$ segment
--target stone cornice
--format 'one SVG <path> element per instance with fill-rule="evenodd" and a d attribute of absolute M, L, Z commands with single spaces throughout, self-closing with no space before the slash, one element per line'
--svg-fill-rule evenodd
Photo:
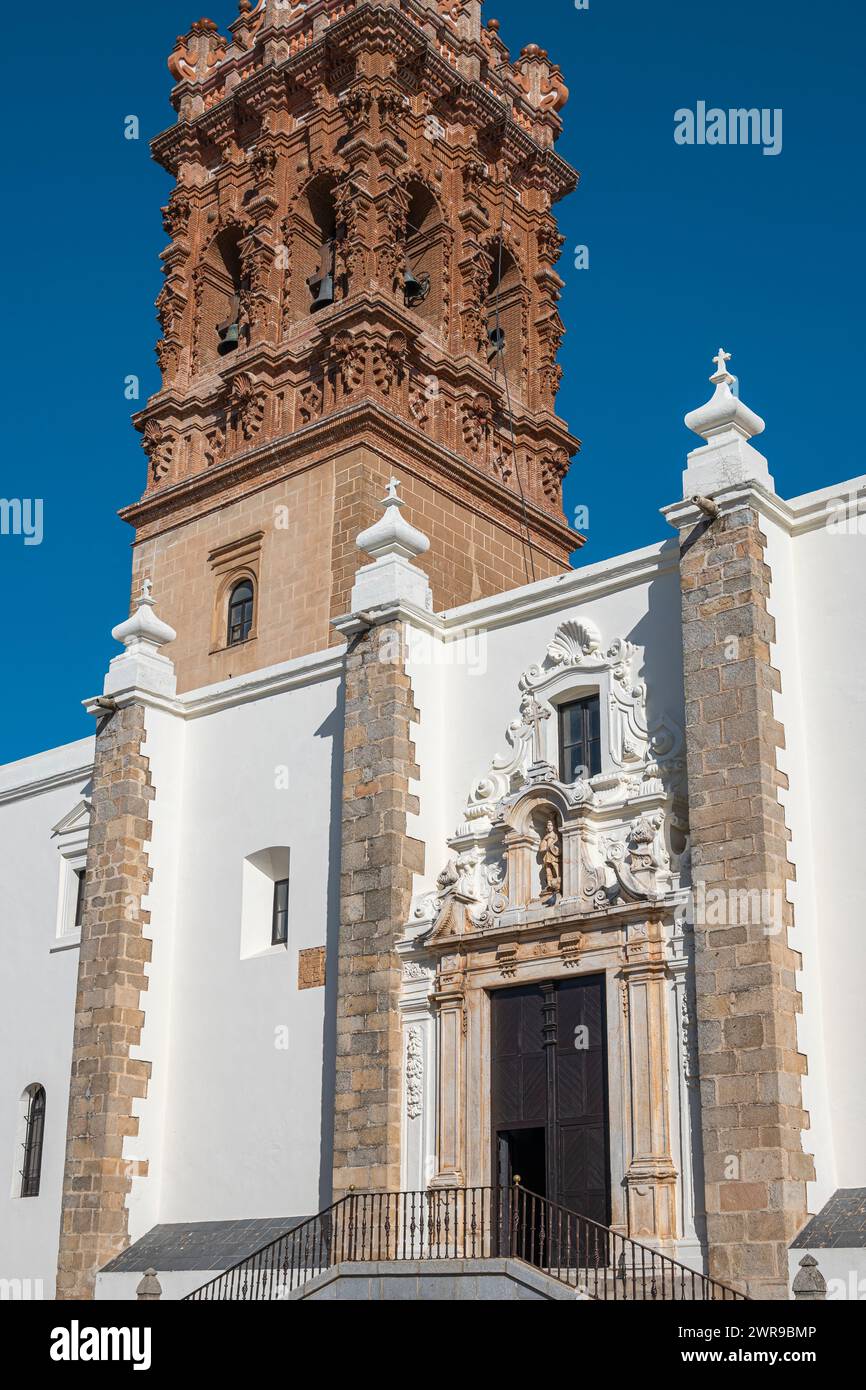
<path fill-rule="evenodd" d="M 529 619 L 563 612 L 575 605 L 588 603 L 608 594 L 650 582 L 664 574 L 675 574 L 679 568 L 674 542 L 666 542 L 578 569 L 449 610 L 426 612 L 406 604 L 377 608 L 365 614 L 347 614 L 333 620 L 332 626 L 347 636 L 375 624 L 398 620 L 429 633 L 445 643 L 460 640 L 469 634 L 511 625 Z"/>
<path fill-rule="evenodd" d="M 519 493 L 506 491 L 499 480 L 409 425 L 405 420 L 369 399 L 339 410 L 292 433 L 236 456 L 208 470 L 164 488 L 121 510 L 119 516 L 137 529 L 162 521 L 181 525 L 185 518 L 172 516 L 183 508 L 194 508 L 200 516 L 210 501 L 217 508 L 227 486 L 256 481 L 262 487 L 285 475 L 286 465 L 298 461 L 302 471 L 317 464 L 313 451 L 320 445 L 352 447 L 375 445 L 390 460 L 395 442 L 417 455 L 440 474 L 464 486 L 481 505 L 510 520 L 517 534 L 523 534 L 523 506 Z M 527 499 L 525 509 L 533 529 L 533 544 L 540 535 L 556 548 L 577 549 L 585 542 L 566 524 Z M 411 474 L 415 472 L 413 461 L 394 459 L 394 465 Z"/>
<path fill-rule="evenodd" d="M 675 542 L 666 542 L 573 570 L 505 593 L 474 601 L 439 615 L 445 640 L 455 640 L 470 631 L 486 630 L 561 611 L 573 605 L 587 603 L 609 593 L 649 582 L 661 575 L 678 571 L 678 560 Z"/>
<path fill-rule="evenodd" d="M 20 783 L 0 787 L 0 805 L 20 800 L 78 782 L 91 776 L 93 769 L 93 760 L 43 777 L 34 777 Z"/>
<path fill-rule="evenodd" d="M 751 506 L 761 515 L 791 536 L 795 536 L 826 527 L 832 519 L 833 504 L 848 504 L 852 515 L 866 514 L 866 474 L 826 488 L 786 500 L 756 483 L 733 486 L 714 492 L 712 499 L 718 506 L 720 514 L 726 514 L 744 505 Z M 691 500 L 685 500 L 660 508 L 662 514 L 675 529 L 704 520 L 706 515 Z"/>
<path fill-rule="evenodd" d="M 536 941 L 572 928 L 584 934 L 601 929 L 614 931 L 634 922 L 672 922 L 682 894 L 673 892 L 646 902 L 621 904 L 606 910 L 577 911 L 572 900 L 561 901 L 553 908 L 541 904 L 522 909 L 506 924 L 461 932 L 459 936 L 425 937 L 424 928 L 413 938 L 406 938 L 402 956 L 411 959 L 415 952 L 432 956 L 439 954 L 453 954 L 458 946 L 462 952 L 512 938 L 522 941 Z M 596 946 L 589 944 L 584 948 L 586 955 L 597 949 L 608 949 L 607 943 Z M 465 968 L 471 970 L 477 967 L 467 961 Z"/>
<path fill-rule="evenodd" d="M 330 679 L 339 679 L 343 676 L 345 647 L 338 646 L 212 685 L 185 692 L 175 698 L 168 698 L 135 688 L 120 692 L 111 698 L 118 709 L 137 703 L 149 708 L 171 714 L 184 720 L 193 719 Z M 99 702 L 99 697 L 91 697 L 83 702 L 85 709 L 96 717 L 103 717 L 108 711 Z"/>
<path fill-rule="evenodd" d="M 348 639 L 375 626 L 391 622 L 403 622 L 441 639 L 445 636 L 445 625 L 441 616 L 433 612 L 429 612 L 403 601 L 378 605 L 362 612 L 345 614 L 332 620 L 332 626 Z"/>

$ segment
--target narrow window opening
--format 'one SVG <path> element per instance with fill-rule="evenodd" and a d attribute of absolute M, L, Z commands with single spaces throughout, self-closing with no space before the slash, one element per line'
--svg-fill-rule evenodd
<path fill-rule="evenodd" d="M 563 782 L 572 783 L 580 777 L 592 777 L 601 771 L 600 699 L 598 695 L 590 695 L 561 706 L 559 712 L 560 770 Z"/>
<path fill-rule="evenodd" d="M 74 871 L 77 882 L 76 889 L 76 899 L 74 919 L 74 926 L 79 929 L 83 923 L 83 918 L 85 898 L 85 890 L 86 878 L 84 869 L 79 869 Z"/>
<path fill-rule="evenodd" d="M 40 1189 L 46 1096 L 44 1088 L 38 1084 L 28 1088 L 28 1102 L 22 1172 L 21 1198 L 38 1197 Z"/>
<path fill-rule="evenodd" d="M 289 879 L 282 879 L 274 883 L 272 926 L 272 945 L 285 945 L 288 941 L 288 905 Z"/>

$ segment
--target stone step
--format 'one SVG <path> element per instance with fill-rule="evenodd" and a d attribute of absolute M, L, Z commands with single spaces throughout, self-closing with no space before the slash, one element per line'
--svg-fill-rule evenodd
<path fill-rule="evenodd" d="M 602 1268 L 576 1267 L 558 1268 L 547 1266 L 543 1271 L 551 1277 L 568 1284 L 595 1301 L 703 1301 L 707 1298 L 705 1280 L 696 1272 L 693 1279 L 688 1271 L 657 1272 L 654 1278 L 652 1271 L 630 1270 L 624 1274 L 611 1267 Z"/>

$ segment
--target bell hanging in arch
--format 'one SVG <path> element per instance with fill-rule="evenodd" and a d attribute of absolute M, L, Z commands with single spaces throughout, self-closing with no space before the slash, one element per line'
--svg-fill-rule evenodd
<path fill-rule="evenodd" d="M 310 308 L 311 313 L 334 303 L 334 287 L 333 274 L 327 272 L 319 277 L 311 277 L 308 282 L 311 292 L 316 291 Z"/>
<path fill-rule="evenodd" d="M 239 297 L 235 296 L 232 301 L 230 315 L 225 321 L 217 325 L 217 332 L 220 340 L 217 348 L 218 356 L 225 356 L 237 350 L 240 342 L 240 302 Z"/>
<path fill-rule="evenodd" d="M 506 335 L 504 329 L 497 325 L 488 330 L 488 338 L 490 346 L 488 350 L 488 361 L 492 361 L 494 357 L 503 352 L 505 347 L 506 339 Z"/>
<path fill-rule="evenodd" d="M 430 290 L 430 275 L 424 271 L 417 276 L 411 267 L 407 262 L 404 272 L 404 293 L 406 305 L 413 306 L 423 302 Z"/>

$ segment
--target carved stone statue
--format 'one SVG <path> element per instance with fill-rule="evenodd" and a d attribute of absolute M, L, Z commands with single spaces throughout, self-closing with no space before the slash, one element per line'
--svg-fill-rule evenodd
<path fill-rule="evenodd" d="M 541 858 L 541 865 L 542 887 L 549 896 L 553 896 L 561 891 L 561 856 L 560 837 L 553 820 L 548 818 L 546 832 L 539 845 L 539 851 Z"/>

